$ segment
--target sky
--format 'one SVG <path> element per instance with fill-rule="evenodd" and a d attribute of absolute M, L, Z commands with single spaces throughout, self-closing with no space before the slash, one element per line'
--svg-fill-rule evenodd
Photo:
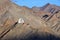
<path fill-rule="evenodd" d="M 12 2 L 13 2 L 20 6 L 26 6 L 30 8 L 32 8 L 34 6 L 41 7 L 48 3 L 53 4 L 59 6 L 60 6 L 60 0 L 12 0 Z"/>

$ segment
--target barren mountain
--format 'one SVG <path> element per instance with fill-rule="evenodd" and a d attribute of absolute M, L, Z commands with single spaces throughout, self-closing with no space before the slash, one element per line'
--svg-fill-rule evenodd
<path fill-rule="evenodd" d="M 57 40 L 60 39 L 60 27 L 59 26 L 60 26 L 59 18 L 60 18 L 59 16 L 60 16 L 60 14 L 59 14 L 60 12 L 55 11 L 54 13 L 51 13 L 51 12 L 47 11 L 49 7 L 50 8 L 52 6 L 53 8 L 57 10 L 58 9 L 59 10 L 60 7 L 58 7 L 54 5 L 50 5 L 50 4 L 48 4 L 45 6 L 44 7 L 39 7 L 39 8 L 38 7 L 37 8 L 36 7 L 30 8 L 24 6 L 19 6 L 9 0 L 0 0 L 0 38 L 1 40 Z M 23 19 L 24 23 L 19 23 L 18 20 L 22 18 Z M 56 9 L 56 8 L 58 8 Z M 42 9 L 44 9 L 42 10 Z M 55 7 L 56 7 L 56 8 Z M 40 8 L 40 9 L 39 8 Z M 49 10 L 50 10 L 50 9 Z M 56 16 L 57 16 L 57 17 Z M 58 21 L 58 22 L 57 21 Z M 51 23 L 50 23 L 51 22 Z"/>

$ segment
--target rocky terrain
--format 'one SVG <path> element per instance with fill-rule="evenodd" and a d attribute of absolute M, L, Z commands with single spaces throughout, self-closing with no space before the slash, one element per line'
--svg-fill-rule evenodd
<path fill-rule="evenodd" d="M 9 0 L 0 0 L 0 40 L 60 40 L 60 7 L 58 6 L 49 4 L 49 3 L 42 7 L 34 7 L 30 8 L 23 6 L 18 6 L 18 5 L 14 3 Z M 20 19 L 18 18 L 22 18 L 24 21 L 24 23 L 18 23 L 16 22 Z"/>

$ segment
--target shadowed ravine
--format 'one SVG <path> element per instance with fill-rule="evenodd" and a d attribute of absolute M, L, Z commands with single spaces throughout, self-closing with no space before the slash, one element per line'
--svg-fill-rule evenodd
<path fill-rule="evenodd" d="M 9 36 L 7 39 L 4 40 L 60 40 L 60 38 L 55 36 L 48 33 L 47 32 L 45 37 L 43 34 L 41 35 L 35 33 L 30 35 L 29 33 L 28 35 L 24 37 L 24 36 L 20 38 L 21 37 L 16 38 L 18 37 L 11 38 L 13 37 L 10 38 Z"/>

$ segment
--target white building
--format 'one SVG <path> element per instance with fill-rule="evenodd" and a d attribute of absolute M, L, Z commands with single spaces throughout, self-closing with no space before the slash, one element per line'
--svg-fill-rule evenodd
<path fill-rule="evenodd" d="M 23 18 L 19 18 L 18 23 L 24 23 L 24 19 Z"/>

